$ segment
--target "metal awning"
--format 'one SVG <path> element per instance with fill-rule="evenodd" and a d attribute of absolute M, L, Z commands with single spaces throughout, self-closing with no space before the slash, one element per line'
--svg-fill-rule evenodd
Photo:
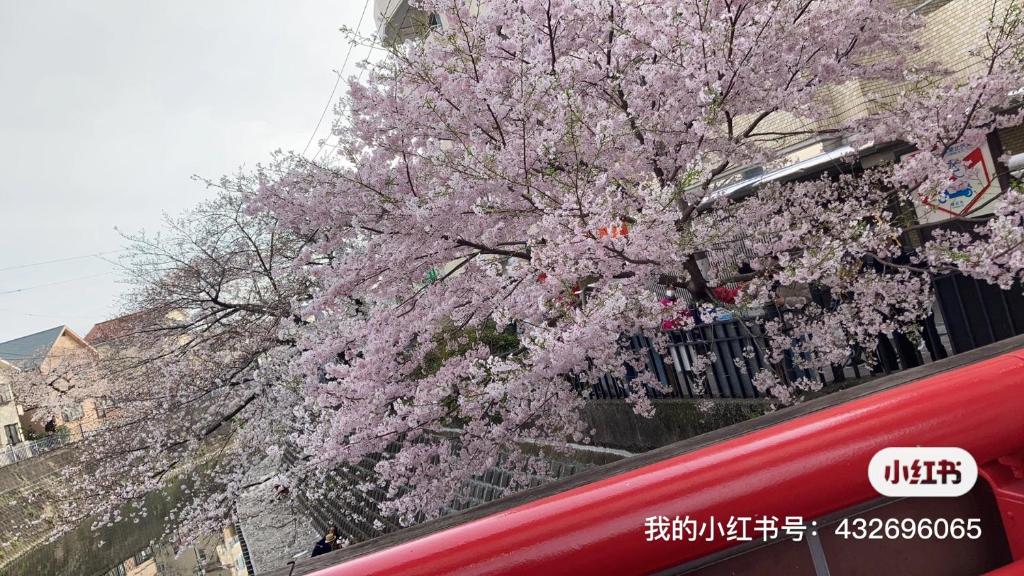
<path fill-rule="evenodd" d="M 712 190 L 709 196 L 701 201 L 699 206 L 703 208 L 715 201 L 724 197 L 734 198 L 742 195 L 763 184 L 776 181 L 787 181 L 818 171 L 829 165 L 834 165 L 842 158 L 857 152 L 852 146 L 843 145 L 833 150 L 827 151 L 807 159 L 795 162 L 777 169 L 770 171 Z"/>
<path fill-rule="evenodd" d="M 1011 176 L 1015 178 L 1024 178 L 1024 153 L 1019 153 L 1010 157 L 1007 162 L 1008 168 Z"/>

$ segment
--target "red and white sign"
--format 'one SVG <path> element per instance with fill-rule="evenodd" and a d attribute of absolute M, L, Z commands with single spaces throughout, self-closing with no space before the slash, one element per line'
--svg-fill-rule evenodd
<path fill-rule="evenodd" d="M 916 207 L 921 222 L 930 223 L 940 222 L 956 216 L 978 216 L 992 213 L 996 207 L 997 201 L 988 202 L 1001 192 L 994 162 L 988 145 L 957 144 L 951 147 L 944 158 L 950 171 L 949 184 L 946 188 L 926 197 Z"/>

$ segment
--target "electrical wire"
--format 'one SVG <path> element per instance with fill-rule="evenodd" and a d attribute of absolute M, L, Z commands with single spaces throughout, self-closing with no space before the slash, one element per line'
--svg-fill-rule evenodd
<path fill-rule="evenodd" d="M 373 53 L 378 47 L 383 45 L 380 34 L 375 34 L 366 56 L 365 60 L 369 60 Z M 311 161 L 316 162 L 325 147 L 339 148 L 339 145 L 329 144 L 325 138 L 321 143 L 319 149 Z M 388 0 L 387 4 L 381 13 L 382 20 L 386 18 L 394 1 L 395 0 Z M 366 70 L 365 66 L 360 71 L 357 77 L 357 82 L 361 81 Z M 334 126 L 338 126 L 336 122 Z"/>
<path fill-rule="evenodd" d="M 73 261 L 91 258 L 98 258 L 109 262 L 110 260 L 101 257 L 122 252 L 126 249 L 119 249 L 117 250 L 106 251 L 50 260 L 34 262 L 0 268 L 0 272 L 23 269 L 28 268 L 46 265 Z"/>
<path fill-rule="evenodd" d="M 108 271 L 103 273 L 79 277 L 69 279 L 30 286 L 4 291 L 0 291 L 0 295 L 6 295 L 24 292 L 40 288 L 66 284 L 83 280 L 91 279 L 109 275 L 113 273 L 113 271 Z"/>
<path fill-rule="evenodd" d="M 91 315 L 76 315 L 72 314 L 60 315 L 35 313 L 3 308 L 0 308 L 0 314 L 10 314 L 29 317 L 47 318 L 56 319 L 77 319 L 94 320 L 101 314 Z"/>
<path fill-rule="evenodd" d="M 315 127 L 306 144 L 301 155 L 305 156 L 317 133 L 330 107 L 344 74 L 345 69 L 355 45 L 351 43 L 347 52 L 340 70 L 338 71 L 336 80 Z M 369 0 L 365 0 L 361 14 L 356 27 L 357 32 L 361 27 L 369 4 Z"/>

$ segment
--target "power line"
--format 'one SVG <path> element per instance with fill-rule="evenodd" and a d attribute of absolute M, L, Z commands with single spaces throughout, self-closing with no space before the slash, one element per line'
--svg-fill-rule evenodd
<path fill-rule="evenodd" d="M 383 44 L 380 38 L 380 34 L 375 32 L 373 39 L 366 56 L 366 61 L 370 58 L 379 45 Z M 394 0 L 388 0 L 387 4 L 380 15 L 386 26 L 386 18 L 387 18 Z M 325 146 L 338 147 L 327 143 L 325 137 L 313 159 L 314 163 L 323 151 Z M 364 66 L 360 71 L 357 77 L 357 82 L 361 81 L 366 69 Z M 362 21 L 362 16 L 360 20 L 360 26 Z M 345 58 L 347 63 L 348 56 Z"/>
<path fill-rule="evenodd" d="M 98 313 L 94 315 L 81 315 L 67 314 L 63 315 L 49 314 L 40 314 L 10 309 L 0 308 L 0 313 L 17 315 L 21 316 L 42 318 L 61 319 L 69 318 L 74 319 L 87 319 L 92 320 L 102 313 Z"/>
<path fill-rule="evenodd" d="M 112 274 L 112 271 L 107 271 L 102 273 L 59 281 L 29 286 L 11 290 L 0 291 L 0 295 L 4 295 L 23 292 L 35 289 L 64 284 L 95 278 Z"/>
<path fill-rule="evenodd" d="M 312 134 L 310 136 L 303 150 L 302 155 L 305 156 L 321 125 L 332 102 L 334 101 L 334 97 L 342 79 L 351 54 L 356 44 L 350 44 L 341 68 L 337 73 L 337 77 L 333 87 Z M 369 5 L 369 0 L 365 0 L 361 14 L 356 27 L 357 32 L 361 29 L 362 23 Z"/>
<path fill-rule="evenodd" d="M 124 251 L 124 249 L 117 250 L 107 251 L 62 258 L 50 260 L 34 262 L 0 268 L 0 272 L 22 269 L 52 264 L 92 258 L 97 258 L 110 262 L 101 256 L 119 253 Z"/>

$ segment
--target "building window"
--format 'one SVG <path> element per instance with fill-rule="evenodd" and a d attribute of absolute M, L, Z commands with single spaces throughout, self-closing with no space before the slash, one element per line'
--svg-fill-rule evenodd
<path fill-rule="evenodd" d="M 18 429 L 18 424 L 11 424 L 4 426 L 4 434 L 8 445 L 13 445 L 17 444 L 21 441 L 19 427 Z"/>
<path fill-rule="evenodd" d="M 113 402 L 108 397 L 103 397 L 96 399 L 94 404 L 96 413 L 98 418 L 105 418 L 107 414 L 108 409 L 113 406 Z"/>

